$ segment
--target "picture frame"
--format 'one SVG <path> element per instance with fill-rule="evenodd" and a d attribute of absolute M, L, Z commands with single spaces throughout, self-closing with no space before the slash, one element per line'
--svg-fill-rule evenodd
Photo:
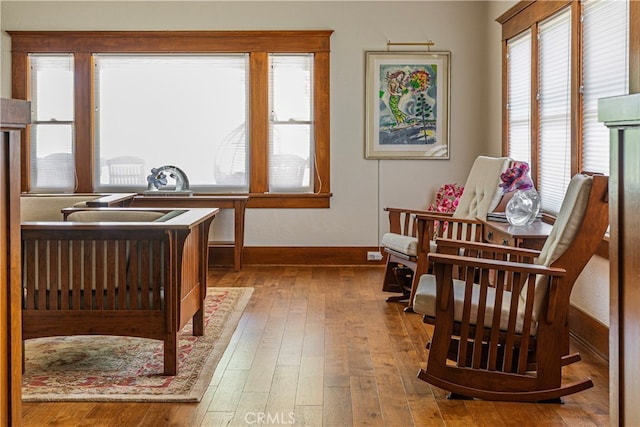
<path fill-rule="evenodd" d="M 450 97 L 450 51 L 425 51 L 421 52 L 409 51 L 366 51 L 365 56 L 366 67 L 365 100 L 366 123 L 365 136 L 366 142 L 365 159 L 450 159 L 449 133 Z"/>

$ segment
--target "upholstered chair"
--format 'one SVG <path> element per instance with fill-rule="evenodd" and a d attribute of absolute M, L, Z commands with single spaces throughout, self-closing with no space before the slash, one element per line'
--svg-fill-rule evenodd
<path fill-rule="evenodd" d="M 482 228 L 477 218 L 485 218 L 488 212 L 495 210 L 502 197 L 500 174 L 506 170 L 511 160 L 507 157 L 495 157 L 479 156 L 475 160 L 469 173 L 458 206 L 453 214 L 448 214 L 424 211 L 393 208 L 385 208 L 389 213 L 390 232 L 384 234 L 381 243 L 387 255 L 387 259 L 382 291 L 398 292 L 402 295 L 389 297 L 386 301 L 398 301 L 407 300 L 409 304 L 405 311 L 411 311 L 411 304 L 419 275 L 428 271 L 427 254 L 435 250 L 435 238 L 446 236 L 476 241 L 480 240 Z M 418 215 L 424 220 L 424 229 L 418 230 Z"/>
<path fill-rule="evenodd" d="M 438 240 L 437 252 L 427 256 L 433 264 L 433 273 L 420 275 L 413 305 L 414 310 L 423 315 L 424 322 L 434 325 L 426 370 L 420 370 L 419 378 L 458 395 L 494 400 L 529 401 L 559 400 L 562 396 L 580 391 L 593 386 L 590 378 L 562 385 L 562 366 L 579 361 L 579 354 L 569 354 L 569 338 L 568 315 L 571 290 L 577 278 L 600 244 L 608 225 L 608 177 L 578 174 L 572 178 L 552 230 L 541 251 L 452 240 Z M 464 256 L 459 255 L 464 247 Z"/>

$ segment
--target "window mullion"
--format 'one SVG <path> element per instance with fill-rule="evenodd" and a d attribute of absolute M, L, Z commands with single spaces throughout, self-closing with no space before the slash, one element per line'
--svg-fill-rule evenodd
<path fill-rule="evenodd" d="M 581 105 L 580 80 L 581 59 L 582 53 L 580 39 L 582 28 L 581 2 L 574 2 L 571 6 L 571 49 L 570 53 L 571 69 L 570 89 L 571 93 L 571 140 L 570 144 L 571 156 L 571 168 L 570 177 L 575 174 L 581 172 L 580 161 L 582 154 L 582 126 L 583 118 Z"/>
<path fill-rule="evenodd" d="M 314 103 L 313 107 L 314 111 L 313 118 L 314 122 L 314 142 L 315 156 L 314 163 L 311 170 L 315 170 L 314 187 L 314 193 L 328 192 L 330 188 L 330 149 L 329 145 L 330 137 L 330 117 L 329 113 L 330 97 L 329 77 L 330 71 L 330 57 L 329 52 L 316 52 L 314 60 Z"/>
<path fill-rule="evenodd" d="M 531 56 L 531 74 L 532 78 L 531 85 L 531 150 L 531 175 L 535 186 L 539 188 L 540 176 L 540 167 L 539 163 L 540 153 L 540 116 L 539 111 L 540 103 L 538 95 L 540 90 L 539 80 L 535 77 L 539 75 L 540 68 L 538 59 L 539 57 L 539 26 L 536 22 L 531 28 L 532 35 Z"/>
<path fill-rule="evenodd" d="M 75 97 L 74 101 L 76 118 L 74 131 L 76 176 L 77 181 L 76 192 L 94 192 L 93 180 L 94 150 L 92 135 L 92 113 L 93 109 L 91 91 L 91 86 L 88 82 L 92 82 L 92 71 L 93 71 L 91 54 L 87 52 L 75 52 L 75 76 L 74 85 Z"/>
<path fill-rule="evenodd" d="M 268 151 L 269 119 L 268 91 L 269 85 L 269 60 L 267 52 L 253 52 L 250 56 L 250 108 L 251 114 L 249 119 L 250 127 L 249 148 L 251 168 L 249 184 L 249 189 L 250 193 L 266 193 L 268 190 L 268 160 L 267 155 Z"/>

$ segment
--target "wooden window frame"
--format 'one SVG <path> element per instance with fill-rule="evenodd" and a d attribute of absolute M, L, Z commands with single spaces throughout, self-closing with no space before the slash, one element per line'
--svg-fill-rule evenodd
<path fill-rule="evenodd" d="M 581 83 L 581 35 L 582 27 L 580 19 L 582 9 L 581 2 L 577 0 L 549 1 L 521 1 L 512 7 L 495 20 L 502 25 L 502 154 L 508 155 L 508 124 L 507 103 L 508 99 L 507 52 L 507 41 L 528 29 L 532 30 L 532 41 L 531 52 L 532 56 L 531 71 L 532 77 L 538 75 L 538 43 L 537 36 L 539 23 L 566 7 L 571 7 L 572 54 L 571 63 L 571 110 L 573 111 L 571 127 L 571 176 L 582 170 L 581 160 L 582 156 L 582 97 L 579 91 Z M 640 93 L 640 2 L 629 0 L 629 93 Z M 539 170 L 539 131 L 538 102 L 535 95 L 539 89 L 537 79 L 532 78 L 531 115 L 532 124 L 531 135 L 531 168 L 533 181 L 537 183 Z"/>
<path fill-rule="evenodd" d="M 262 208 L 330 208 L 330 87 L 330 38 L 333 30 L 312 30 L 308 31 L 9 31 L 12 41 L 12 98 L 29 100 L 28 53 L 73 53 L 75 66 L 75 154 L 78 192 L 92 192 L 94 175 L 93 70 L 92 53 L 249 53 L 250 93 L 249 97 L 250 113 L 249 125 L 250 147 L 249 207 Z M 268 91 L 268 57 L 269 53 L 314 53 L 313 119 L 315 176 L 312 193 L 268 193 L 268 126 L 269 122 Z M 30 191 L 29 132 L 24 132 L 22 148 L 22 191 Z"/>
<path fill-rule="evenodd" d="M 532 57 L 531 70 L 532 79 L 531 96 L 531 167 L 533 182 L 538 183 L 539 165 L 539 129 L 538 102 L 535 95 L 539 89 L 537 79 L 532 77 L 538 75 L 538 26 L 540 22 L 550 17 L 565 7 L 571 7 L 571 45 L 572 49 L 571 68 L 571 109 L 573 113 L 571 119 L 571 176 L 582 171 L 582 97 L 579 90 L 582 83 L 581 70 L 582 50 L 580 44 L 582 28 L 580 20 L 582 8 L 580 0 L 545 1 L 536 0 L 532 1 L 520 1 L 495 20 L 502 25 L 502 154 L 508 155 L 508 117 L 507 106 L 508 96 L 507 55 L 507 41 L 528 29 L 532 31 L 532 39 L 531 53 Z M 629 0 L 629 93 L 640 93 L 640 2 Z M 604 237 L 597 254 L 608 259 L 608 237 Z M 553 222 L 555 218 L 546 214 L 544 219 L 549 222 Z"/>

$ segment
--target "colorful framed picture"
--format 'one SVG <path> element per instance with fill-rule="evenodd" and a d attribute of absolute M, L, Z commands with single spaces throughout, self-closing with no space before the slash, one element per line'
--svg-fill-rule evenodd
<path fill-rule="evenodd" d="M 450 52 L 410 52 L 406 51 L 388 52 L 377 52 L 367 51 L 366 56 L 366 88 L 365 99 L 366 121 L 366 159 L 449 159 L 449 112 Z"/>

